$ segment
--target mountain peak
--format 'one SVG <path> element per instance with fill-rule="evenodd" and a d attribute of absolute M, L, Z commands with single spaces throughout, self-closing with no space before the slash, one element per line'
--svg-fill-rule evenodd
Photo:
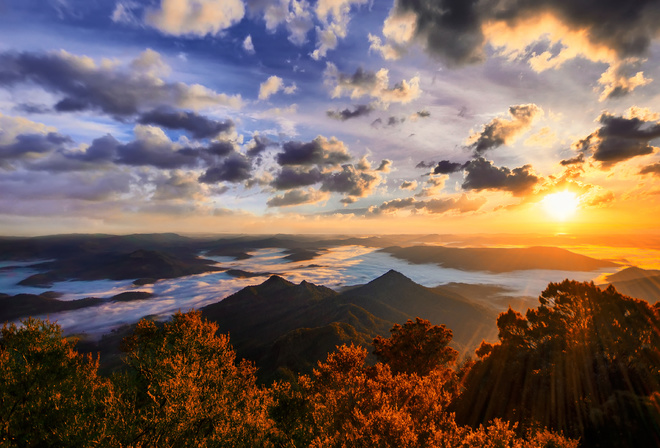
<path fill-rule="evenodd" d="M 380 283 L 386 281 L 390 282 L 393 281 L 400 282 L 402 281 L 415 283 L 411 279 L 399 272 L 391 268 L 390 270 L 381 276 L 369 282 L 370 284 L 375 283 Z"/>
<path fill-rule="evenodd" d="M 294 284 L 286 280 L 278 275 L 273 275 L 260 285 L 261 287 L 265 287 L 269 289 L 278 289 L 295 286 Z"/>

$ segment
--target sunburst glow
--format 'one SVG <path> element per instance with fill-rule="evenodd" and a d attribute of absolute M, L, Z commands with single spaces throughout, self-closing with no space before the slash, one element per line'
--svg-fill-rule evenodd
<path fill-rule="evenodd" d="M 579 198 L 575 193 L 568 191 L 560 192 L 546 195 L 542 202 L 542 204 L 547 214 L 554 219 L 560 221 L 565 221 L 574 215 L 579 204 Z"/>

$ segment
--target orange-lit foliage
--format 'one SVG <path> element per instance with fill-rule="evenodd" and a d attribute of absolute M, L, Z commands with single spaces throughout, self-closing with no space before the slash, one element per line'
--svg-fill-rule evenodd
<path fill-rule="evenodd" d="M 378 363 L 372 367 L 365 365 L 366 349 L 344 345 L 329 355 L 326 361 L 320 363 L 311 376 L 301 376 L 297 384 L 281 389 L 278 404 L 272 413 L 289 447 L 393 447 L 462 448 L 492 447 L 515 448 L 576 448 L 578 443 L 546 431 L 520 436 L 508 423 L 497 421 L 485 428 L 474 429 L 457 425 L 447 408 L 455 393 L 453 371 L 442 367 L 430 371 L 428 375 L 402 373 L 393 374 L 388 364 Z"/>
<path fill-rule="evenodd" d="M 374 352 L 378 359 L 388 364 L 394 373 L 416 373 L 420 375 L 428 375 L 432 370 L 450 365 L 456 360 L 459 353 L 448 345 L 453 335 L 451 330 L 442 325 L 438 326 L 432 325 L 429 321 L 417 317 L 415 322 L 409 320 L 402 326 L 396 323 L 391 330 L 391 337 L 386 339 L 378 336 L 373 340 Z"/>
<path fill-rule="evenodd" d="M 97 376 L 98 360 L 78 354 L 73 348 L 73 344 L 62 337 L 61 328 L 54 323 L 29 318 L 19 327 L 13 324 L 3 326 L 0 342 L 0 446 L 88 446 L 103 440 L 106 430 L 106 412 L 110 404 L 112 389 L 109 381 Z"/>
<path fill-rule="evenodd" d="M 539 308 L 527 310 L 526 317 L 510 309 L 498 318 L 500 344 L 483 344 L 476 353 L 482 358 L 471 371 L 466 382 L 467 389 L 458 402 L 458 416 L 460 421 L 476 424 L 498 417 L 528 425 L 539 424 L 582 439 L 588 446 L 660 446 L 660 410 L 650 396 L 660 390 L 660 312 L 646 302 L 620 295 L 612 286 L 602 291 L 593 284 L 567 281 L 551 284 L 541 295 Z"/>
<path fill-rule="evenodd" d="M 122 407 L 118 410 L 116 435 L 117 442 L 125 445 L 166 447 L 209 446 L 244 447 L 267 446 L 271 423 L 267 415 L 267 408 L 271 402 L 270 393 L 255 384 L 255 368 L 246 362 L 235 364 L 235 354 L 226 335 L 216 335 L 217 326 L 202 319 L 200 312 L 190 312 L 185 314 L 179 313 L 161 327 L 148 320 L 140 320 L 133 335 L 125 341 L 126 362 L 130 370 L 120 379 Z"/>

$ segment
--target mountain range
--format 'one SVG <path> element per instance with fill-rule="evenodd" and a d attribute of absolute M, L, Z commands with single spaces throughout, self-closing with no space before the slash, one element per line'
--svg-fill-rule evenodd
<path fill-rule="evenodd" d="M 394 323 L 404 324 L 406 320 L 421 317 L 436 325 L 444 324 L 454 332 L 453 346 L 463 353 L 471 351 L 484 339 L 494 341 L 497 335 L 495 322 L 497 315 L 495 311 L 473 303 L 457 294 L 443 294 L 417 284 L 400 273 L 391 270 L 367 284 L 353 288 L 341 293 L 304 281 L 297 285 L 278 276 L 272 276 L 262 284 L 245 288 L 219 302 L 203 307 L 202 312 L 204 317 L 219 324 L 219 332 L 227 333 L 239 356 L 252 360 L 267 375 L 283 369 L 295 371 L 308 371 L 338 345 L 346 343 L 369 346 L 376 335 L 387 336 Z"/>

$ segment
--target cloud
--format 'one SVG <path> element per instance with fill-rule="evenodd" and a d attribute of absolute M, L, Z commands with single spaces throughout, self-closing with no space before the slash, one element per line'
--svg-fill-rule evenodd
<path fill-rule="evenodd" d="M 289 167 L 284 167 L 275 177 L 270 184 L 274 188 L 280 190 L 287 190 L 312 185 L 320 182 L 325 178 L 319 169 L 315 168 L 308 170 L 300 170 Z"/>
<path fill-rule="evenodd" d="M 169 139 L 160 128 L 144 125 L 136 125 L 134 129 L 136 140 L 116 147 L 117 158 L 115 159 L 116 163 L 135 166 L 151 166 L 163 169 L 169 169 L 187 167 L 192 167 L 197 165 L 199 160 L 197 151 L 192 151 L 187 148 L 181 148 Z"/>
<path fill-rule="evenodd" d="M 322 136 L 318 136 L 317 138 L 310 142 L 305 143 L 297 141 L 291 141 L 284 143 L 282 147 L 283 152 L 277 154 L 276 159 L 278 163 L 283 166 L 288 165 L 307 165 L 330 166 L 336 166 L 350 160 L 351 157 L 344 143 L 334 137 L 328 139 Z"/>
<path fill-rule="evenodd" d="M 391 169 L 392 163 L 392 161 L 387 159 L 383 159 L 375 171 L 386 173 L 389 173 Z"/>
<path fill-rule="evenodd" d="M 452 162 L 448 160 L 441 160 L 435 167 L 432 174 L 449 174 L 457 172 L 462 170 L 465 165 L 460 163 Z M 430 166 L 423 163 L 425 162 L 419 162 L 421 163 L 416 166 L 422 168 Z"/>
<path fill-rule="evenodd" d="M 554 145 L 557 140 L 557 136 L 555 132 L 549 127 L 544 127 L 536 133 L 532 135 L 523 142 L 527 146 L 541 147 L 548 148 Z"/>
<path fill-rule="evenodd" d="M 269 147 L 275 146 L 279 145 L 277 143 L 272 141 L 266 137 L 259 135 L 254 135 L 252 141 L 247 149 L 246 154 L 250 157 L 254 157 L 259 155 L 263 152 Z"/>
<path fill-rule="evenodd" d="M 249 159 L 243 155 L 238 153 L 233 153 L 223 160 L 208 168 L 204 174 L 199 179 L 200 182 L 210 184 L 226 181 L 235 183 L 247 180 L 251 177 L 251 172 L 252 168 Z"/>
<path fill-rule="evenodd" d="M 414 37 L 416 26 L 416 16 L 412 13 L 399 14 L 391 15 L 385 20 L 383 28 L 383 34 L 387 43 L 383 43 L 380 37 L 370 34 L 367 36 L 370 43 L 370 50 L 379 53 L 385 60 L 396 60 L 403 56 L 407 51 L 408 44 Z"/>
<path fill-rule="evenodd" d="M 424 184 L 424 188 L 414 196 L 419 197 L 433 197 L 441 193 L 445 186 L 445 183 L 448 177 L 444 175 L 440 176 L 435 176 L 431 175 Z"/>
<path fill-rule="evenodd" d="M 639 156 L 652 154 L 658 149 L 650 145 L 650 141 L 660 137 L 660 120 L 646 109 L 631 108 L 625 116 L 615 116 L 606 112 L 597 119 L 601 124 L 600 128 L 589 135 L 573 144 L 573 148 L 584 153 L 591 152 L 591 156 L 595 161 L 600 162 L 603 168 L 608 168 L 620 162 Z"/>
<path fill-rule="evenodd" d="M 197 201 L 201 200 L 205 197 L 203 190 L 194 174 L 190 173 L 186 173 L 178 170 L 174 170 L 168 175 L 161 174 L 154 180 L 155 190 L 151 198 L 152 200 L 163 201 L 173 201 L 192 200 Z"/>
<path fill-rule="evenodd" d="M 472 212 L 479 210 L 486 202 L 486 198 L 480 198 L 470 199 L 467 195 L 463 194 L 459 198 L 452 197 L 440 198 L 423 201 L 419 201 L 412 197 L 387 201 L 378 206 L 369 207 L 368 214 L 374 215 L 385 214 L 393 214 L 402 209 L 412 209 L 415 213 L 440 214 L 451 212 L 465 213 Z"/>
<path fill-rule="evenodd" d="M 418 185 L 417 181 L 413 181 L 403 181 L 399 188 L 403 190 L 414 190 L 416 189 Z"/>
<path fill-rule="evenodd" d="M 643 71 L 638 71 L 639 61 L 634 59 L 626 59 L 628 60 L 614 62 L 610 66 L 601 76 L 598 82 L 604 87 L 599 100 L 602 101 L 613 98 L 618 98 L 626 95 L 632 92 L 635 88 L 647 85 L 654 80 L 644 77 Z M 635 74 L 630 73 L 635 71 Z"/>
<path fill-rule="evenodd" d="M 335 192 L 342 193 L 352 197 L 364 197 L 370 194 L 373 190 L 381 181 L 380 177 L 371 173 L 357 170 L 353 165 L 343 165 L 341 171 L 328 174 L 325 178 L 321 187 L 321 191 Z"/>
<path fill-rule="evenodd" d="M 106 201 L 116 200 L 119 196 L 130 192 L 135 180 L 131 174 L 119 171 L 82 172 L 72 173 L 53 173 L 47 176 L 36 176 L 32 173 L 23 171 L 16 171 L 0 177 L 0 191 L 2 191 L 0 208 L 6 213 L 28 213 L 37 215 L 44 215 L 69 213 L 73 211 L 72 202 L 82 201 L 89 202 L 97 202 L 99 206 L 106 207 L 110 205 Z M 70 200 L 65 203 L 61 200 Z"/>
<path fill-rule="evenodd" d="M 585 162 L 584 155 L 585 154 L 581 153 L 576 156 L 572 158 L 568 159 L 561 160 L 559 163 L 563 166 L 581 165 Z"/>
<path fill-rule="evenodd" d="M 445 198 L 433 199 L 425 201 L 420 201 L 415 204 L 416 209 L 425 211 L 426 213 L 433 214 L 440 214 L 452 211 L 456 211 L 460 213 L 464 213 L 473 212 L 479 210 L 486 202 L 486 198 L 480 198 L 470 199 L 467 195 L 463 194 L 458 198 Z"/>
<path fill-rule="evenodd" d="M 329 110 L 325 112 L 328 117 L 343 121 L 350 119 L 368 115 L 373 111 L 373 107 L 370 105 L 358 105 L 352 110 L 348 109 L 344 109 L 340 111 Z"/>
<path fill-rule="evenodd" d="M 145 23 L 167 34 L 178 36 L 192 36 L 203 37 L 207 35 L 216 35 L 240 21 L 245 13 L 243 2 L 239 0 L 161 0 L 160 8 L 147 8 L 145 15 Z"/>
<path fill-rule="evenodd" d="M 73 142 L 68 136 L 64 136 L 55 132 L 50 132 L 46 134 L 37 133 L 27 134 L 20 134 L 15 137 L 13 142 L 0 145 L 0 161 L 28 159 L 32 159 L 46 155 L 55 151 L 64 149 Z"/>
<path fill-rule="evenodd" d="M 299 189 L 288 191 L 282 195 L 278 195 L 271 198 L 267 201 L 267 207 L 283 207 L 307 204 L 313 204 L 328 199 L 329 195 L 327 193 L 323 193 L 313 189 L 304 190 Z"/>
<path fill-rule="evenodd" d="M 367 95 L 386 105 L 392 103 L 407 103 L 419 97 L 422 91 L 419 85 L 420 80 L 417 75 L 408 81 L 404 80 L 389 88 L 389 71 L 383 68 L 376 72 L 367 71 L 359 67 L 354 74 L 348 75 L 340 72 L 333 63 L 328 62 L 324 74 L 324 84 L 330 89 L 332 98 L 348 96 L 352 99 L 357 99 Z"/>
<path fill-rule="evenodd" d="M 566 55 L 558 55 L 563 60 L 580 54 L 595 57 L 594 53 L 609 53 L 618 58 L 645 55 L 660 29 L 660 9 L 654 1 L 622 2 L 611 2 L 605 3 L 595 0 L 587 0 L 577 3 L 570 0 L 550 0 L 546 1 L 526 0 L 511 2 L 497 0 L 489 2 L 479 1 L 433 0 L 397 0 L 388 20 L 399 20 L 415 24 L 407 26 L 405 35 L 399 34 L 398 44 L 408 44 L 414 40 L 422 43 L 427 52 L 440 58 L 450 65 L 463 65 L 482 61 L 485 57 L 485 45 L 489 42 L 495 47 L 507 45 L 516 49 L 525 47 L 544 38 L 551 44 L 562 42 L 568 50 Z M 397 42 L 396 37 L 390 37 L 391 41 Z"/>
<path fill-rule="evenodd" d="M 317 47 L 310 55 L 314 60 L 319 60 L 325 57 L 328 51 L 336 48 L 340 38 L 345 38 L 348 31 L 348 25 L 350 21 L 350 10 L 352 5 L 361 5 L 367 3 L 369 0 L 318 0 L 315 10 L 318 20 L 322 22 L 323 26 L 316 28 L 317 38 Z"/>
<path fill-rule="evenodd" d="M 639 171 L 639 174 L 644 175 L 651 174 L 655 176 L 659 176 L 660 178 L 660 162 L 648 165 L 643 168 Z"/>
<path fill-rule="evenodd" d="M 187 131 L 196 139 L 212 138 L 224 132 L 229 132 L 234 129 L 234 124 L 231 120 L 221 121 L 216 121 L 192 112 L 177 111 L 167 108 L 160 108 L 144 113 L 139 117 L 138 122 L 142 124 L 147 124 L 156 125 L 170 129 L 181 129 Z"/>
<path fill-rule="evenodd" d="M 0 53 L 0 86 L 8 87 L 20 84 L 35 84 L 49 92 L 62 95 L 61 99 L 54 105 L 55 110 L 62 112 L 73 112 L 87 110 L 97 110 L 120 118 L 129 117 L 146 110 L 161 107 L 175 107 L 196 110 L 217 106 L 241 107 L 241 95 L 230 96 L 218 93 L 198 84 L 189 85 L 179 82 L 171 83 L 165 81 L 156 74 L 164 71 L 164 64 L 159 54 L 151 50 L 146 50 L 127 67 L 106 63 L 97 65 L 91 58 L 73 55 L 64 51 L 44 53 L 14 52 Z"/>
<path fill-rule="evenodd" d="M 47 134 L 58 130 L 54 127 L 45 125 L 28 119 L 23 117 L 18 117 L 6 115 L 0 113 L 0 144 L 6 144 L 14 142 L 17 136 L 23 134 Z"/>
<path fill-rule="evenodd" d="M 288 40 L 294 44 L 300 46 L 306 42 L 308 32 L 313 28 L 314 24 L 312 12 L 308 2 L 304 0 L 247 0 L 248 10 L 251 16 L 261 15 L 265 21 L 267 30 L 274 33 L 280 25 L 284 24 L 289 34 Z"/>
<path fill-rule="evenodd" d="M 426 169 L 427 168 L 431 168 L 435 166 L 435 162 L 431 161 L 431 162 L 420 161 L 415 167 L 416 168 Z M 444 161 L 447 162 L 449 161 Z"/>
<path fill-rule="evenodd" d="M 511 192 L 515 196 L 523 196 L 528 193 L 530 193 L 539 182 L 540 178 L 533 174 L 531 165 L 526 165 L 511 170 L 506 167 L 495 167 L 492 161 L 486 161 L 482 156 L 468 162 L 464 167 L 466 174 L 462 187 L 465 190 L 472 190 L 476 191 L 487 190 L 498 190 Z"/>
<path fill-rule="evenodd" d="M 477 154 L 481 154 L 487 150 L 496 148 L 500 146 L 514 142 L 518 136 L 530 129 L 535 119 L 543 114 L 542 109 L 534 104 L 510 106 L 508 113 L 511 118 L 507 119 L 498 117 L 486 124 L 481 132 L 471 135 L 468 140 L 468 144 Z"/>
<path fill-rule="evenodd" d="M 251 35 L 248 34 L 246 38 L 244 40 L 242 44 L 242 47 L 247 53 L 252 55 L 256 53 L 255 49 L 253 44 Z"/>
<path fill-rule="evenodd" d="M 293 94 L 297 89 L 295 84 L 285 87 L 284 84 L 283 79 L 277 76 L 270 76 L 266 81 L 260 84 L 259 94 L 258 96 L 260 100 L 266 100 L 277 92 L 282 91 L 286 94 Z"/>

